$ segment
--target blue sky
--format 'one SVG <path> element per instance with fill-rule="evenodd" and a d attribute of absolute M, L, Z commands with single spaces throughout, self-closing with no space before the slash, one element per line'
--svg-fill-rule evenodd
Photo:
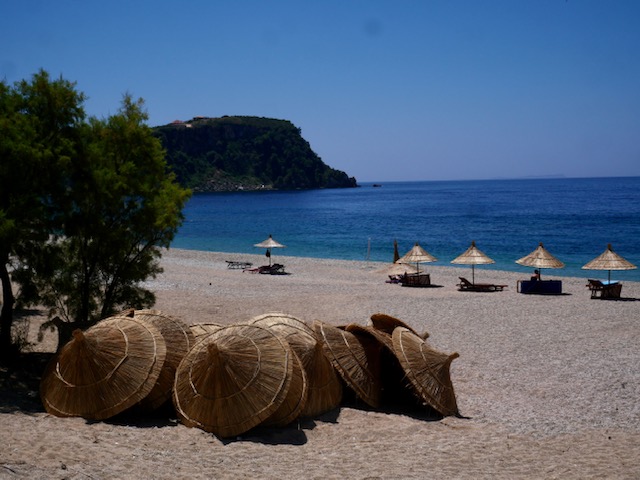
<path fill-rule="evenodd" d="M 145 100 L 151 127 L 196 116 L 251 115 L 291 120 L 325 163 L 363 181 L 478 179 L 560 175 L 571 177 L 640 176 L 640 0 L 503 0 L 381 1 L 373 0 L 277 1 L 67 1 L 1 0 L 0 35 L 0 77 L 10 83 L 29 77 L 40 68 L 77 83 L 77 88 L 88 96 L 86 112 L 101 118 L 116 112 L 125 91 Z"/>

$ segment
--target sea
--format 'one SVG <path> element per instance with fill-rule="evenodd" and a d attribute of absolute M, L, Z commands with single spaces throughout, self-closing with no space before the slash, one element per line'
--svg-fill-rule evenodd
<path fill-rule="evenodd" d="M 451 261 L 466 250 L 474 240 L 479 249 L 494 260 L 495 264 L 476 266 L 476 277 L 482 268 L 531 273 L 531 268 L 518 265 L 515 261 L 532 252 L 541 242 L 548 251 L 566 265 L 563 269 L 543 270 L 543 275 L 607 279 L 608 272 L 583 270 L 582 266 L 605 251 L 609 243 L 614 251 L 640 267 L 640 177 L 604 178 L 555 178 L 361 183 L 358 188 L 293 191 L 257 191 L 194 194 L 184 209 L 184 221 L 171 246 L 177 248 L 230 253 L 229 259 L 241 259 L 242 254 L 267 253 L 253 245 L 271 236 L 286 247 L 272 250 L 272 261 L 286 264 L 286 257 L 291 256 L 392 263 L 395 240 L 401 256 L 417 242 L 439 261 L 423 266 L 452 266 Z M 611 272 L 611 279 L 640 281 L 640 269 Z"/>

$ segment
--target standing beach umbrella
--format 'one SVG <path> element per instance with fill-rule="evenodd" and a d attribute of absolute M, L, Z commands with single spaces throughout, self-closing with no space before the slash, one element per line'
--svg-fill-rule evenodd
<path fill-rule="evenodd" d="M 253 245 L 256 247 L 261 248 L 266 248 L 267 250 L 266 255 L 269 259 L 269 266 L 271 266 L 271 250 L 274 248 L 282 248 L 286 247 L 286 246 L 278 242 L 273 239 L 271 233 L 267 239 L 261 242 Z"/>
<path fill-rule="evenodd" d="M 516 260 L 518 264 L 531 267 L 538 269 L 547 268 L 552 268 L 556 269 L 564 267 L 564 263 L 559 260 L 546 250 L 541 241 L 538 247 L 532 252 L 526 256 Z"/>
<path fill-rule="evenodd" d="M 403 256 L 394 263 L 415 264 L 418 273 L 420 272 L 419 265 L 421 263 L 436 262 L 437 258 L 434 257 L 428 253 L 416 242 L 413 248 Z"/>
<path fill-rule="evenodd" d="M 638 267 L 631 263 L 613 251 L 611 244 L 608 244 L 606 250 L 600 255 L 583 266 L 582 269 L 593 270 L 608 270 L 608 281 L 611 282 L 611 270 L 630 270 L 635 269 Z"/>
<path fill-rule="evenodd" d="M 473 240 L 470 247 L 463 253 L 450 262 L 456 264 L 471 265 L 472 269 L 472 283 L 476 284 L 475 283 L 475 273 L 474 271 L 475 265 L 488 264 L 492 264 L 496 262 L 477 248 Z"/>

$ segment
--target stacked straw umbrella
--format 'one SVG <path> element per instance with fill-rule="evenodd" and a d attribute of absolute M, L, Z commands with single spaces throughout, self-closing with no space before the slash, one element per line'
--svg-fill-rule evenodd
<path fill-rule="evenodd" d="M 59 417 L 81 417 L 92 420 L 104 420 L 122 412 L 146 398 L 153 390 L 160 376 L 167 354 L 166 343 L 159 329 L 150 323 L 122 315 L 103 320 L 85 331 L 75 330 L 70 341 L 51 359 L 46 368 L 40 384 L 41 399 L 47 412 Z"/>
<path fill-rule="evenodd" d="M 41 381 L 41 398 L 48 413 L 58 416 L 77 416 L 92 420 L 103 420 L 134 408 L 137 412 L 158 412 L 161 405 L 172 404 L 182 424 L 210 432 L 221 438 L 237 437 L 257 427 L 283 427 L 301 418 L 313 418 L 340 407 L 347 398 L 353 398 L 367 408 L 380 409 L 392 405 L 422 409 L 430 415 L 459 415 L 449 369 L 457 354 L 445 354 L 428 345 L 426 332 L 420 335 L 402 320 L 380 313 L 372 315 L 368 325 L 352 324 L 340 327 L 317 320 L 309 323 L 285 313 L 267 313 L 236 324 L 208 323 L 188 326 L 180 319 L 156 310 L 131 310 L 101 321 L 85 331 L 76 330 L 72 338 L 49 363 Z"/>

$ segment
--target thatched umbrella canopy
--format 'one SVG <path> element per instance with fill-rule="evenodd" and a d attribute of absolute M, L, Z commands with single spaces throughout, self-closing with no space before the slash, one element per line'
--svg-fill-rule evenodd
<path fill-rule="evenodd" d="M 322 347 L 311 327 L 303 321 L 291 315 L 280 313 L 269 313 L 254 317 L 247 323 L 259 325 L 272 329 L 284 338 L 299 357 L 307 379 L 308 388 L 306 401 L 300 412 L 300 417 L 314 417 L 338 407 L 342 399 L 342 384 L 337 373 L 328 357 L 324 353 Z"/>
<path fill-rule="evenodd" d="M 224 326 L 223 324 L 213 323 L 201 323 L 195 324 L 189 326 L 192 333 L 194 335 L 195 341 L 198 341 L 209 334 L 219 330 Z"/>
<path fill-rule="evenodd" d="M 380 406 L 381 389 L 379 356 L 374 348 L 361 338 L 343 329 L 318 321 L 314 321 L 313 328 L 317 337 L 321 342 L 325 353 L 331 360 L 335 368 L 349 387 L 366 403 L 370 406 L 376 408 Z"/>
<path fill-rule="evenodd" d="M 266 419 L 262 423 L 263 426 L 270 426 L 283 427 L 289 424 L 300 416 L 308 399 L 308 381 L 306 372 L 299 357 L 293 348 L 291 348 L 292 360 L 293 365 L 291 383 L 287 394 L 284 400 L 278 409 Z"/>
<path fill-rule="evenodd" d="M 268 238 L 260 243 L 254 244 L 255 247 L 268 249 L 266 254 L 269 259 L 269 264 L 271 267 L 271 250 L 274 248 L 285 248 L 286 246 L 278 242 L 273 239 L 271 234 L 269 234 Z"/>
<path fill-rule="evenodd" d="M 152 410 L 158 408 L 171 398 L 171 393 L 175 376 L 175 372 L 180 362 L 195 342 L 195 337 L 184 321 L 157 310 L 134 310 L 133 318 L 157 327 L 165 341 L 167 353 L 166 358 L 158 379 L 152 391 L 140 402 L 141 406 Z"/>
<path fill-rule="evenodd" d="M 608 244 L 606 250 L 600 255 L 583 266 L 582 269 L 593 270 L 608 270 L 608 281 L 611 282 L 611 270 L 629 270 L 636 269 L 637 266 L 628 261 L 613 251 L 611 244 Z"/>
<path fill-rule="evenodd" d="M 408 384 L 405 380 L 406 375 L 394 349 L 392 335 L 371 325 L 364 326 L 357 324 L 350 324 L 345 327 L 345 330 L 365 340 L 364 344 L 371 346 L 371 341 L 366 341 L 369 337 L 375 340 L 380 348 L 374 349 L 371 353 L 371 355 L 379 354 L 380 358 L 381 403 L 390 406 L 408 406 L 412 408 L 419 406 L 418 397 L 412 385 Z"/>
<path fill-rule="evenodd" d="M 151 324 L 123 316 L 104 320 L 84 331 L 74 330 L 72 339 L 50 360 L 41 380 L 40 391 L 43 404 L 49 414 L 64 417 L 77 416 L 94 420 L 102 420 L 114 416 L 139 402 L 151 392 L 159 377 L 166 357 L 166 343 L 159 329 Z"/>
<path fill-rule="evenodd" d="M 532 252 L 526 256 L 515 261 L 519 264 L 539 269 L 546 268 L 558 269 L 565 267 L 564 263 L 559 260 L 546 250 L 541 241 L 538 247 Z"/>
<path fill-rule="evenodd" d="M 196 344 L 184 358 L 177 369 L 173 393 L 173 402 L 179 417 L 184 424 L 191 427 L 195 426 L 221 437 L 237 436 L 260 424 L 278 410 L 286 398 L 292 381 L 293 367 L 292 351 L 288 344 L 271 330 L 257 325 L 230 325 L 222 328 L 206 336 Z"/>
<path fill-rule="evenodd" d="M 420 263 L 436 262 L 437 258 L 434 257 L 427 252 L 416 242 L 413 248 L 403 256 L 396 261 L 396 263 L 411 264 L 416 264 L 416 269 L 419 274 L 420 269 L 419 267 Z"/>
<path fill-rule="evenodd" d="M 378 270 L 374 271 L 374 273 L 379 273 L 389 275 L 401 275 L 407 273 L 417 273 L 416 267 L 412 265 L 406 264 L 395 263 L 384 267 Z"/>
<path fill-rule="evenodd" d="M 391 335 L 396 327 L 403 327 L 408 329 L 413 332 L 417 335 L 424 339 L 428 338 L 429 336 L 428 332 L 424 332 L 421 336 L 412 328 L 400 319 L 391 316 L 383 313 L 378 313 L 371 315 L 370 320 L 371 324 L 375 329 L 380 330 L 390 335 Z"/>
<path fill-rule="evenodd" d="M 476 284 L 475 283 L 475 265 L 492 264 L 496 262 L 481 251 L 476 247 L 475 241 L 472 241 L 470 247 L 463 253 L 450 262 L 456 264 L 471 265 L 472 269 L 472 283 Z"/>
<path fill-rule="evenodd" d="M 448 355 L 432 348 L 421 338 L 414 333 L 403 327 L 397 327 L 394 331 L 392 337 L 395 352 L 408 378 L 416 391 L 425 402 L 442 415 L 447 416 L 451 415 L 460 416 L 453 387 L 450 377 L 450 366 L 452 361 L 460 355 L 456 353 Z"/>

